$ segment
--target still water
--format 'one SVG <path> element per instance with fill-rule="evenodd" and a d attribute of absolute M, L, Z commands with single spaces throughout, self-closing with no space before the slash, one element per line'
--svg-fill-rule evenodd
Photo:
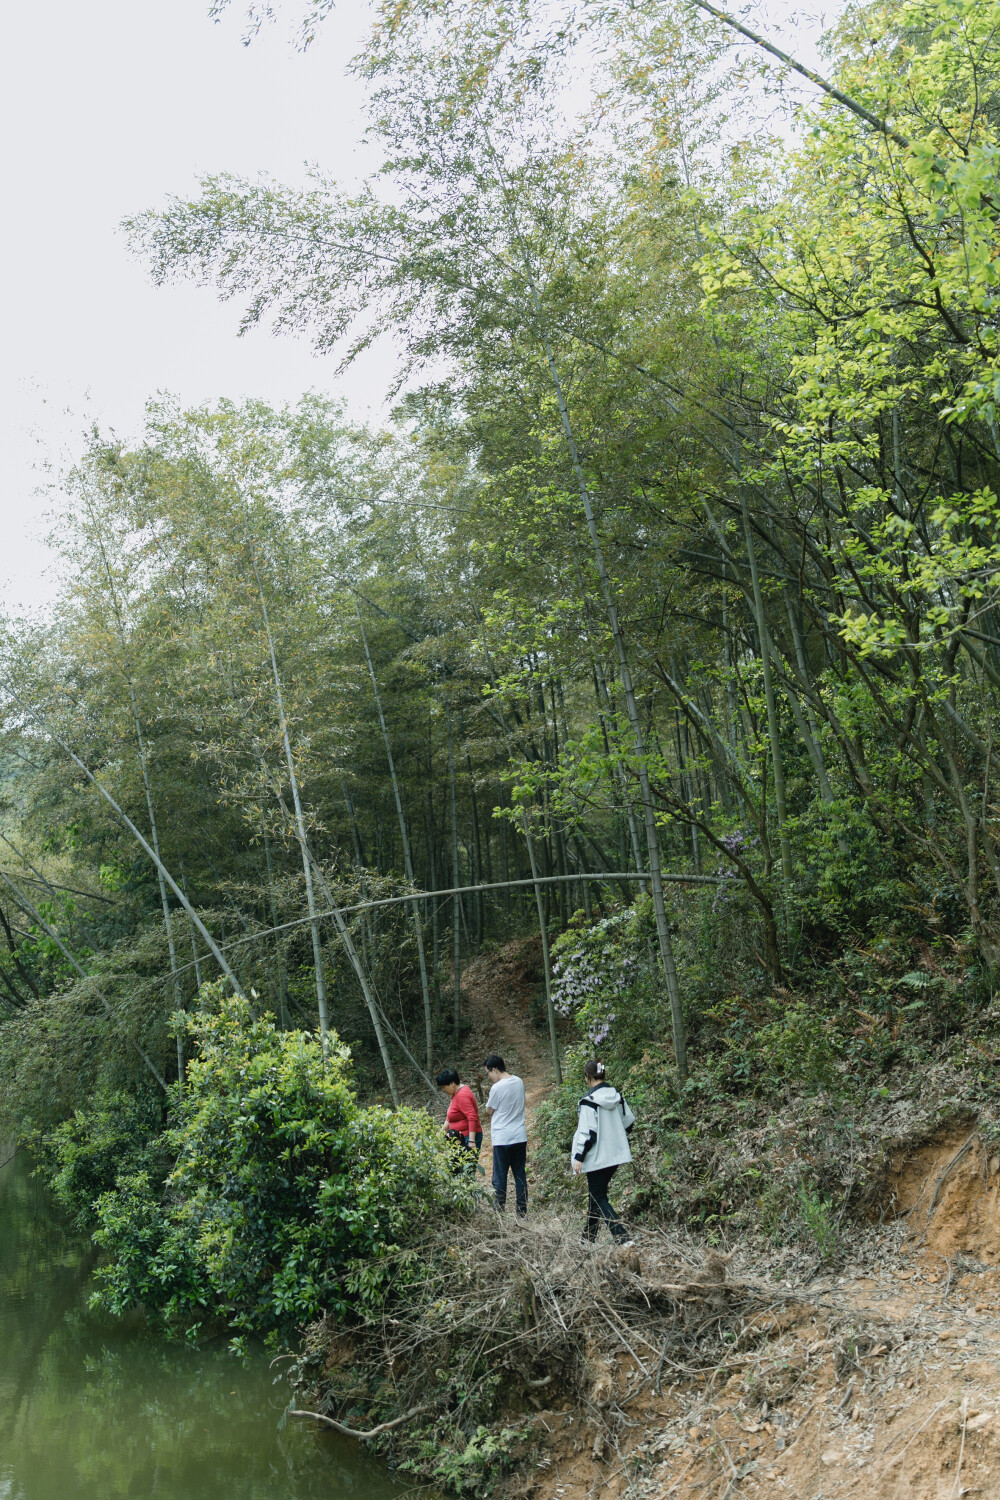
<path fill-rule="evenodd" d="M 113 1324 L 87 1310 L 92 1256 L 87 1242 L 64 1226 L 22 1153 L 0 1170 L 0 1500 L 218 1500 L 399 1500 L 405 1489 L 355 1445 L 294 1418 L 279 1431 L 288 1388 L 276 1384 L 263 1356 L 246 1367 L 220 1348 L 198 1351 L 163 1343 L 141 1329 Z"/>

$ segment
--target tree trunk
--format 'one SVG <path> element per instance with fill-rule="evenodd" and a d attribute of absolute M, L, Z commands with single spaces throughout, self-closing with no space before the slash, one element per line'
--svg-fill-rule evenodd
<path fill-rule="evenodd" d="M 681 1088 L 687 1080 L 687 1055 L 685 1025 L 664 897 L 659 842 L 645 753 L 645 741 L 626 648 L 610 578 L 607 572 L 589 489 L 582 466 L 558 370 L 542 317 L 540 301 L 530 269 L 526 267 L 529 288 L 587 525 L 610 629 L 616 652 L 629 722 L 633 735 L 642 802 L 656 931 L 670 1006 L 674 1054 Z"/>
<path fill-rule="evenodd" d="M 355 595 L 354 603 L 376 706 L 394 796 L 403 854 L 405 874 L 411 886 L 416 884 L 413 871 L 407 827 L 396 770 L 376 676 L 358 601 Z M 433 1067 L 433 1022 L 422 925 L 418 903 L 414 902 L 411 909 L 412 920 L 418 955 L 425 1028 L 425 1047 L 426 1067 L 429 1073 Z"/>

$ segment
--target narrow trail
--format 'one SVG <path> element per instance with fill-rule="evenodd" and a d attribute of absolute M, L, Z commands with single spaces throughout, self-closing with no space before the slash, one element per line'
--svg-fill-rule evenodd
<path fill-rule="evenodd" d="M 725 1368 L 654 1395 L 649 1389 L 628 1404 L 629 1422 L 612 1450 L 596 1451 L 582 1412 L 554 1407 L 537 1414 L 546 1452 L 519 1492 L 536 1500 L 740 1500 L 960 1500 L 961 1496 L 1000 1497 L 1000 1155 L 981 1141 L 973 1121 L 966 1119 L 893 1164 L 882 1224 L 852 1229 L 846 1266 L 801 1286 L 774 1284 L 787 1301 L 767 1326 L 741 1333 L 753 1347 Z M 554 1085 L 546 1036 L 531 1022 L 531 1008 L 542 986 L 538 944 L 521 940 L 472 961 L 463 973 L 463 1004 L 470 1023 L 456 1065 L 483 1099 L 487 1090 L 481 1061 L 494 1050 L 526 1081 L 530 1146 L 536 1137 L 537 1107 Z M 751 1251 L 743 1251 L 731 1267 L 732 1276 L 760 1276 Z M 630 1376 L 627 1358 L 617 1376 L 623 1391 Z"/>
<path fill-rule="evenodd" d="M 774 1291 L 773 1306 L 732 1329 L 732 1352 L 698 1376 L 684 1375 L 658 1395 L 638 1360 L 623 1354 L 602 1391 L 594 1387 L 591 1409 L 554 1405 L 539 1412 L 534 1430 L 544 1454 L 518 1493 L 536 1500 L 775 1500 L 949 1500 L 1000 1496 L 1000 1267 L 985 1260 L 1000 1261 L 1000 1157 L 991 1155 L 967 1124 L 945 1133 L 895 1165 L 884 1223 L 856 1226 L 845 1266 L 802 1285 L 770 1278 L 750 1248 L 739 1250 L 727 1273 L 734 1280 L 751 1279 Z M 641 1230 L 634 1253 L 641 1264 L 647 1251 Z"/>
<path fill-rule="evenodd" d="M 482 1066 L 486 1054 L 496 1052 L 503 1056 L 509 1071 L 520 1075 L 525 1085 L 529 1147 L 529 1156 L 536 1137 L 536 1109 L 554 1086 L 554 1073 L 547 1041 L 532 1024 L 530 1010 L 543 985 L 539 939 L 514 940 L 491 953 L 481 955 L 469 962 L 462 972 L 463 1013 L 472 1024 L 463 1039 L 457 1067 L 465 1081 L 470 1082 L 482 1106 L 489 1088 Z M 483 1148 L 489 1148 L 488 1125 Z"/>

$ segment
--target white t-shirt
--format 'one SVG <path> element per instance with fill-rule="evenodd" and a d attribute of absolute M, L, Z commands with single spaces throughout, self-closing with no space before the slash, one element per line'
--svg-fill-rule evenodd
<path fill-rule="evenodd" d="M 525 1113 L 525 1091 L 523 1081 L 514 1075 L 501 1079 L 492 1085 L 485 1107 L 494 1111 L 491 1118 L 490 1127 L 492 1145 L 511 1145 L 527 1141 Z"/>

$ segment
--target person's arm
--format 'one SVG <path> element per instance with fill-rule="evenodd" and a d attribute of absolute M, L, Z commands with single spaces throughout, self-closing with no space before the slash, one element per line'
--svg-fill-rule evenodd
<path fill-rule="evenodd" d="M 492 1086 L 484 1108 L 484 1113 L 489 1120 L 495 1112 L 495 1108 L 491 1103 L 493 1095 L 493 1088 Z"/>
<path fill-rule="evenodd" d="M 578 1117 L 578 1125 L 571 1147 L 571 1164 L 574 1174 L 580 1174 L 584 1169 L 585 1157 L 597 1140 L 596 1115 L 593 1107 L 581 1104 Z M 591 1115 L 595 1116 L 592 1120 Z"/>
<path fill-rule="evenodd" d="M 478 1132 L 482 1130 L 475 1098 L 470 1088 L 466 1087 L 464 1091 L 461 1103 L 463 1118 L 467 1132 L 471 1137 Z"/>
<path fill-rule="evenodd" d="M 627 1102 L 623 1095 L 622 1100 L 623 1123 L 627 1134 L 630 1133 L 635 1123 L 636 1117 Z"/>

